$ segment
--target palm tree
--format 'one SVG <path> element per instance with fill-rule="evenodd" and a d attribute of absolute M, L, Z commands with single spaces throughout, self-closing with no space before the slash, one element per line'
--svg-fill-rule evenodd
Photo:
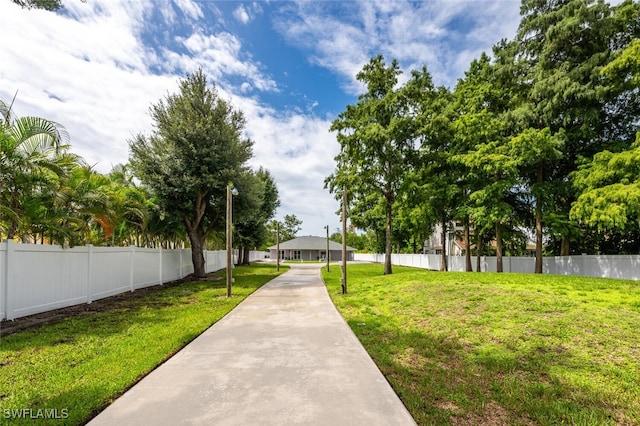
<path fill-rule="evenodd" d="M 27 206 L 33 207 L 32 198 L 42 196 L 64 171 L 60 161 L 68 147 L 69 134 L 63 126 L 55 122 L 40 117 L 27 117 L 15 118 L 11 111 L 11 106 L 0 99 L 0 233 L 4 233 L 10 239 L 14 238 L 20 230 L 21 223 L 27 215 Z"/>

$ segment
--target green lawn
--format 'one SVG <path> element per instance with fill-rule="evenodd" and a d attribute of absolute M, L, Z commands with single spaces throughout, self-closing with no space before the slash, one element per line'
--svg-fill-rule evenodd
<path fill-rule="evenodd" d="M 640 425 L 640 282 L 565 276 L 485 273 L 445 273 L 395 267 L 393 275 L 385 276 L 381 265 L 348 265 L 348 295 L 340 295 L 340 268 L 335 268 L 323 275 L 335 304 L 419 424 L 423 425 L 460 424 L 513 424 Z"/>
<path fill-rule="evenodd" d="M 133 384 L 225 315 L 250 294 L 277 275 L 274 265 L 256 265 L 234 268 L 233 298 L 226 298 L 225 280 L 192 282 L 164 288 L 144 296 L 114 302 L 113 309 L 104 312 L 73 316 L 55 324 L 46 325 L 5 337 L 0 342 L 0 423 L 33 424 L 33 419 L 7 419 L 10 415 L 8 410 L 31 410 L 27 415 L 32 417 L 45 416 L 44 410 L 57 410 L 58 417 L 68 417 L 53 423 L 79 425 L 96 414 Z M 40 424 L 50 424 L 53 420 L 39 420 Z"/>

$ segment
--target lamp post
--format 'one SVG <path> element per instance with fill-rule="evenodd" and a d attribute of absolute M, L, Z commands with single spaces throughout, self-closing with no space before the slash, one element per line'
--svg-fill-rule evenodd
<path fill-rule="evenodd" d="M 347 191 L 346 186 L 343 190 L 342 207 L 342 293 L 345 294 L 347 293 L 347 261 L 346 257 L 347 255 L 346 244 L 346 229 L 347 201 Z"/>
<path fill-rule="evenodd" d="M 330 271 L 329 266 L 330 260 L 329 241 L 329 225 L 327 225 L 325 226 L 326 232 L 326 244 L 327 248 L 326 250 L 327 268 L 327 272 L 329 272 Z"/>
<path fill-rule="evenodd" d="M 276 261 L 277 259 L 277 270 L 279 273 L 280 269 L 280 222 L 276 222 L 276 238 L 277 256 Z"/>
<path fill-rule="evenodd" d="M 227 187 L 226 217 L 226 252 L 227 256 L 226 269 L 226 280 L 227 298 L 232 296 L 232 221 L 232 196 L 238 195 L 237 189 L 230 183 Z"/>

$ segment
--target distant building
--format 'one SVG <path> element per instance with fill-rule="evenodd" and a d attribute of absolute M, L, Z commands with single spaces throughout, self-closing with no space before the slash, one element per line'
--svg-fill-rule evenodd
<path fill-rule="evenodd" d="M 464 256 L 467 250 L 467 246 L 464 237 L 464 228 L 461 223 L 452 221 L 449 225 L 444 244 L 448 255 L 457 256 Z M 423 254 L 442 254 L 443 247 L 442 240 L 442 224 L 437 224 L 434 229 L 433 233 L 424 241 L 423 250 Z M 528 241 L 524 250 L 522 256 L 535 256 L 535 242 Z M 476 243 L 473 229 L 470 232 L 470 249 L 473 255 L 475 255 Z M 491 250 L 495 251 L 496 241 L 493 240 L 488 243 Z"/>
<path fill-rule="evenodd" d="M 280 260 L 326 260 L 327 252 L 327 239 L 323 237 L 308 236 L 304 236 L 280 243 Z M 329 259 L 338 261 L 342 259 L 342 245 L 333 241 L 329 241 Z M 277 256 L 277 245 L 269 247 L 270 257 L 275 260 Z M 347 260 L 353 260 L 355 251 L 354 248 L 347 246 Z"/>
<path fill-rule="evenodd" d="M 466 244 L 464 243 L 464 239 L 459 237 L 463 232 L 463 228 L 461 224 L 456 222 L 451 222 L 449 225 L 448 230 L 444 244 L 446 248 L 447 254 L 455 256 L 460 256 L 464 255 L 466 248 Z M 443 247 L 442 234 L 442 224 L 437 224 L 434 229 L 433 233 L 424 241 L 423 252 L 425 254 L 442 254 Z M 472 241 L 472 249 L 475 248 Z"/>

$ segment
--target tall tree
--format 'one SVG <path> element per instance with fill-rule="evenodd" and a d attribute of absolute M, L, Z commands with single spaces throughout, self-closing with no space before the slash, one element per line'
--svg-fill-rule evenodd
<path fill-rule="evenodd" d="M 640 132 L 637 132 L 635 143 L 629 149 L 615 154 L 606 150 L 595 155 L 592 161 L 586 163 L 577 171 L 573 173 L 573 183 L 581 193 L 572 206 L 571 217 L 590 227 L 596 228 L 600 231 L 619 232 L 640 231 Z M 623 81 L 632 87 L 640 88 L 640 40 L 636 40 L 620 53 L 618 57 L 602 70 L 603 74 L 610 77 L 623 76 Z"/>
<path fill-rule="evenodd" d="M 191 246 L 195 277 L 204 277 L 205 271 L 203 249 L 206 238 L 213 230 L 224 226 L 226 186 L 247 171 L 246 163 L 252 156 L 252 142 L 242 137 L 245 121 L 242 111 L 233 109 L 229 103 L 221 99 L 214 85 L 209 86 L 202 69 L 179 82 L 179 93 L 168 95 L 149 109 L 156 129 L 148 136 L 141 134 L 129 142 L 131 153 L 130 163 L 139 179 L 151 188 L 165 214 L 180 217 L 185 227 Z"/>
<path fill-rule="evenodd" d="M 577 197 L 571 186 L 570 174 L 577 169 L 581 157 L 591 157 L 599 151 L 621 144 L 627 147 L 632 143 L 635 134 L 633 117 L 637 117 L 640 104 L 633 92 L 622 84 L 612 84 L 601 76 L 600 69 L 608 64 L 614 51 L 638 35 L 638 4 L 628 1 L 615 8 L 601 0 L 523 0 L 521 9 L 522 19 L 518 32 L 519 51 L 513 56 L 523 71 L 519 90 L 513 93 L 522 102 L 512 115 L 517 128 L 513 136 L 518 139 L 518 133 L 523 132 L 522 138 L 538 143 L 539 156 L 533 161 L 523 163 L 521 173 L 531 191 L 539 236 L 544 222 L 551 236 L 562 239 L 560 255 L 570 254 L 570 240 L 577 237 L 576 228 L 569 216 L 570 205 Z M 537 254 L 537 272 L 541 272 L 541 261 Z M 536 244 L 541 245 L 540 237 Z"/>
<path fill-rule="evenodd" d="M 276 210 L 279 205 L 278 192 L 274 179 L 267 170 L 261 168 L 256 172 L 251 171 L 239 181 L 234 182 L 239 190 L 238 200 L 234 204 L 234 210 L 238 210 L 239 214 L 234 218 L 235 234 L 234 240 L 240 249 L 239 264 L 249 264 L 249 250 L 262 246 L 267 237 L 266 223 L 274 216 Z"/>
<path fill-rule="evenodd" d="M 359 96 L 356 105 L 349 105 L 332 124 L 330 130 L 337 132 L 337 139 L 342 149 L 335 159 L 337 163 L 335 172 L 325 180 L 325 186 L 337 194 L 346 187 L 349 195 L 348 199 L 357 201 L 378 193 L 383 202 L 385 222 L 385 257 L 384 274 L 392 274 L 391 259 L 393 206 L 403 180 L 406 168 L 407 152 L 412 149 L 411 134 L 407 131 L 408 111 L 406 100 L 396 87 L 401 71 L 395 59 L 388 67 L 381 55 L 371 59 L 356 76 L 357 80 L 364 84 L 367 91 Z"/>
<path fill-rule="evenodd" d="M 293 214 L 289 214 L 284 216 L 282 221 L 271 220 L 267 226 L 268 232 L 271 237 L 272 245 L 276 243 L 277 233 L 279 227 L 279 234 L 281 242 L 290 240 L 295 238 L 300 229 L 303 222 Z"/>
<path fill-rule="evenodd" d="M 415 142 L 414 150 L 408 151 L 408 163 L 410 167 L 405 166 L 406 171 L 404 188 L 409 202 L 422 210 L 424 229 L 431 229 L 436 222 L 441 224 L 441 270 L 448 270 L 446 242 L 453 231 L 450 226 L 456 215 L 456 209 L 462 195 L 461 178 L 458 168 L 450 160 L 455 150 L 452 123 L 452 111 L 449 107 L 453 101 L 451 92 L 443 87 L 435 88 L 425 67 L 421 71 L 412 71 L 412 77 L 404 87 L 404 93 L 408 100 L 410 121 L 407 127 L 411 140 Z"/>
<path fill-rule="evenodd" d="M 508 106 L 509 98 L 504 92 L 499 82 L 497 73 L 488 56 L 483 53 L 479 59 L 472 62 L 464 78 L 459 81 L 454 92 L 455 101 L 454 136 L 456 143 L 452 160 L 460 165 L 459 171 L 469 195 L 463 198 L 463 219 L 472 218 L 478 235 L 492 228 L 495 232 L 497 272 L 503 272 L 503 228 L 513 221 L 514 208 L 511 204 L 511 191 L 517 180 L 517 163 L 508 144 L 508 140 L 505 136 L 505 125 L 501 117 Z M 470 263 L 469 257 L 466 264 Z"/>

